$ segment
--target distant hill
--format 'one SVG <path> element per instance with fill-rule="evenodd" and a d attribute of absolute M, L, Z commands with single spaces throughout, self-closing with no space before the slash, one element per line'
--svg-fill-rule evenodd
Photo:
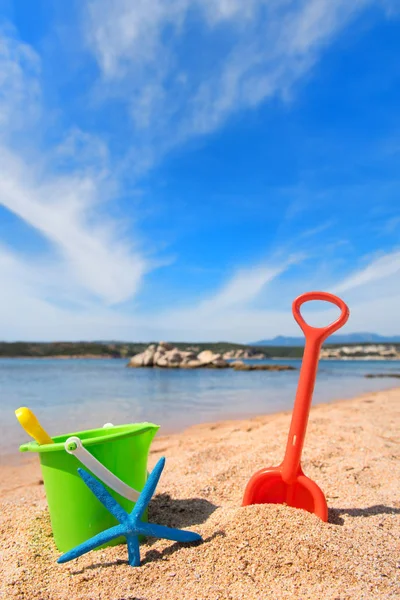
<path fill-rule="evenodd" d="M 141 342 L 75 342 L 0 342 L 0 358 L 15 358 L 19 357 L 42 358 L 115 358 L 126 359 L 145 350 L 149 344 Z M 252 348 L 264 354 L 266 358 L 301 358 L 303 353 L 304 341 L 301 337 L 292 337 L 278 336 L 272 340 L 265 340 L 246 345 L 227 342 L 170 342 L 180 350 L 189 350 L 197 352 L 204 350 L 210 350 L 216 353 L 223 353 L 234 350 L 248 350 Z M 335 346 L 375 343 L 386 344 L 390 343 L 397 344 L 400 352 L 400 336 L 395 336 L 391 338 L 368 333 L 364 334 L 353 334 L 332 336 L 329 340 L 329 346 Z"/>
<path fill-rule="evenodd" d="M 78 357 L 85 358 L 125 358 L 130 357 L 145 350 L 149 343 L 133 342 L 132 343 L 115 341 L 71 342 L 4 342 L 0 341 L 0 358 L 28 357 L 35 358 L 49 358 L 53 357 L 58 358 Z M 172 344 L 182 350 L 195 348 L 197 352 L 208 349 L 218 353 L 223 353 L 231 350 L 248 349 L 249 345 L 237 344 L 228 342 L 206 343 L 196 343 L 183 342 Z"/>
<path fill-rule="evenodd" d="M 389 337 L 373 333 L 349 333 L 351 334 L 333 335 L 329 338 L 329 344 L 349 344 L 368 343 L 377 344 L 400 343 L 400 336 L 397 335 Z M 249 344 L 252 346 L 304 346 L 304 337 L 296 337 L 276 336 L 275 338 L 268 340 L 262 340 Z"/>

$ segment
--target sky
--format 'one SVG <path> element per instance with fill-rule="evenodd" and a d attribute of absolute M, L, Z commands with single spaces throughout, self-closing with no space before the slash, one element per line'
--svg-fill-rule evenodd
<path fill-rule="evenodd" d="M 0 0 L 0 340 L 182 340 L 248 342 L 280 335 L 302 335 L 290 312 L 293 299 L 305 291 L 322 290 L 336 293 L 348 303 L 352 315 L 342 332 L 370 331 L 386 335 L 400 335 L 400 6 L 398 0 L 73 0 Z M 312 324 L 323 326 L 336 317 L 336 310 L 312 302 L 304 313 Z"/>

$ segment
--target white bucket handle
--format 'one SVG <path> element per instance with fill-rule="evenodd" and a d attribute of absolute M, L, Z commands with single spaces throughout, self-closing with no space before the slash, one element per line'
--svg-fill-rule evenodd
<path fill-rule="evenodd" d="M 125 498 L 135 502 L 138 500 L 140 493 L 126 484 L 110 471 L 100 462 L 82 445 L 82 441 L 76 436 L 71 436 L 65 441 L 64 446 L 67 453 L 76 457 L 81 463 L 110 488 Z"/>

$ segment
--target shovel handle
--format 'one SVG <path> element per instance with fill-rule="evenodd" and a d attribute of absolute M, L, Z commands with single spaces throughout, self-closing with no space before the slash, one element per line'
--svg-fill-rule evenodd
<path fill-rule="evenodd" d="M 308 292 L 303 294 L 294 300 L 292 308 L 294 317 L 301 328 L 305 336 L 306 342 L 313 342 L 320 345 L 333 333 L 342 327 L 347 322 L 349 315 L 349 309 L 343 300 L 338 297 L 326 292 Z M 339 318 L 328 326 L 320 328 L 314 327 L 306 323 L 300 311 L 301 306 L 308 301 L 314 301 L 316 300 L 325 301 L 336 305 L 341 311 Z"/>
<path fill-rule="evenodd" d="M 323 292 L 308 292 L 298 297 L 293 303 L 293 316 L 303 331 L 306 340 L 296 396 L 284 460 L 281 466 L 283 479 L 287 483 L 293 483 L 299 473 L 301 456 L 316 377 L 318 367 L 319 355 L 322 344 L 330 335 L 345 324 L 349 316 L 349 310 L 346 304 L 339 298 L 329 293 Z M 306 323 L 300 312 L 301 306 L 307 301 L 320 300 L 329 302 L 337 306 L 341 311 L 339 318 L 328 326 L 321 328 L 311 326 Z"/>

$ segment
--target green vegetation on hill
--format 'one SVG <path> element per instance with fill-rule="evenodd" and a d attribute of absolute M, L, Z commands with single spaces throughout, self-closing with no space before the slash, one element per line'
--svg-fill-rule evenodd
<path fill-rule="evenodd" d="M 114 358 L 128 358 L 143 351 L 148 347 L 148 343 L 100 342 L 10 342 L 0 342 L 0 357 L 7 358 L 25 357 L 30 358 L 73 357 Z M 302 358 L 303 348 L 298 346 L 253 346 L 228 342 L 200 343 L 171 342 L 171 344 L 181 350 L 190 349 L 197 352 L 207 349 L 217 353 L 223 353 L 227 351 L 252 348 L 256 353 L 263 353 L 266 358 Z M 331 348 L 341 347 L 341 344 L 325 344 Z M 346 346 L 367 346 L 371 344 L 346 344 Z M 393 344 L 396 348 L 400 349 L 400 344 Z"/>
<path fill-rule="evenodd" d="M 400 343 L 398 342 L 366 342 L 360 343 L 353 342 L 349 343 L 332 343 L 324 344 L 324 346 L 331 348 L 340 348 L 345 346 L 348 347 L 355 347 L 359 346 L 363 347 L 370 346 L 374 346 L 395 347 L 396 349 L 400 349 Z"/>
<path fill-rule="evenodd" d="M 0 342 L 0 357 L 28 357 L 32 358 L 71 357 L 81 357 L 88 356 L 96 358 L 106 357 L 119 358 L 127 358 L 143 351 L 148 347 L 149 343 L 99 342 L 14 342 L 10 343 L 4 342 Z M 197 352 L 208 349 L 218 353 L 223 353 L 232 350 L 247 349 L 251 346 L 240 344 L 236 344 L 227 342 L 207 343 L 199 343 L 171 342 L 172 345 L 182 350 L 187 349 L 191 349 Z M 253 349 L 258 353 L 263 352 L 264 348 L 256 347 Z M 268 348 L 268 352 L 265 353 L 267 357 L 272 356 L 271 348 Z M 284 348 L 285 356 L 290 348 Z"/>
<path fill-rule="evenodd" d="M 191 349 L 200 352 L 206 349 L 212 350 L 213 352 L 222 354 L 230 350 L 249 349 L 254 350 L 257 354 L 261 353 L 265 355 L 266 358 L 272 358 L 276 357 L 285 358 L 301 358 L 303 354 L 303 347 L 287 347 L 283 346 L 279 347 L 267 346 L 255 346 L 231 343 L 230 342 L 202 343 L 180 343 L 170 342 L 180 350 Z"/>
<path fill-rule="evenodd" d="M 297 346 L 258 346 L 254 348 L 265 354 L 266 358 L 276 358 L 274 357 L 293 359 L 300 358 L 303 356 L 303 352 L 304 348 Z"/>
<path fill-rule="evenodd" d="M 0 342 L 0 357 L 19 357 L 42 358 L 79 356 L 122 358 L 126 358 L 144 350 L 147 344 L 80 342 L 55 342 L 47 343 L 25 342 Z"/>

